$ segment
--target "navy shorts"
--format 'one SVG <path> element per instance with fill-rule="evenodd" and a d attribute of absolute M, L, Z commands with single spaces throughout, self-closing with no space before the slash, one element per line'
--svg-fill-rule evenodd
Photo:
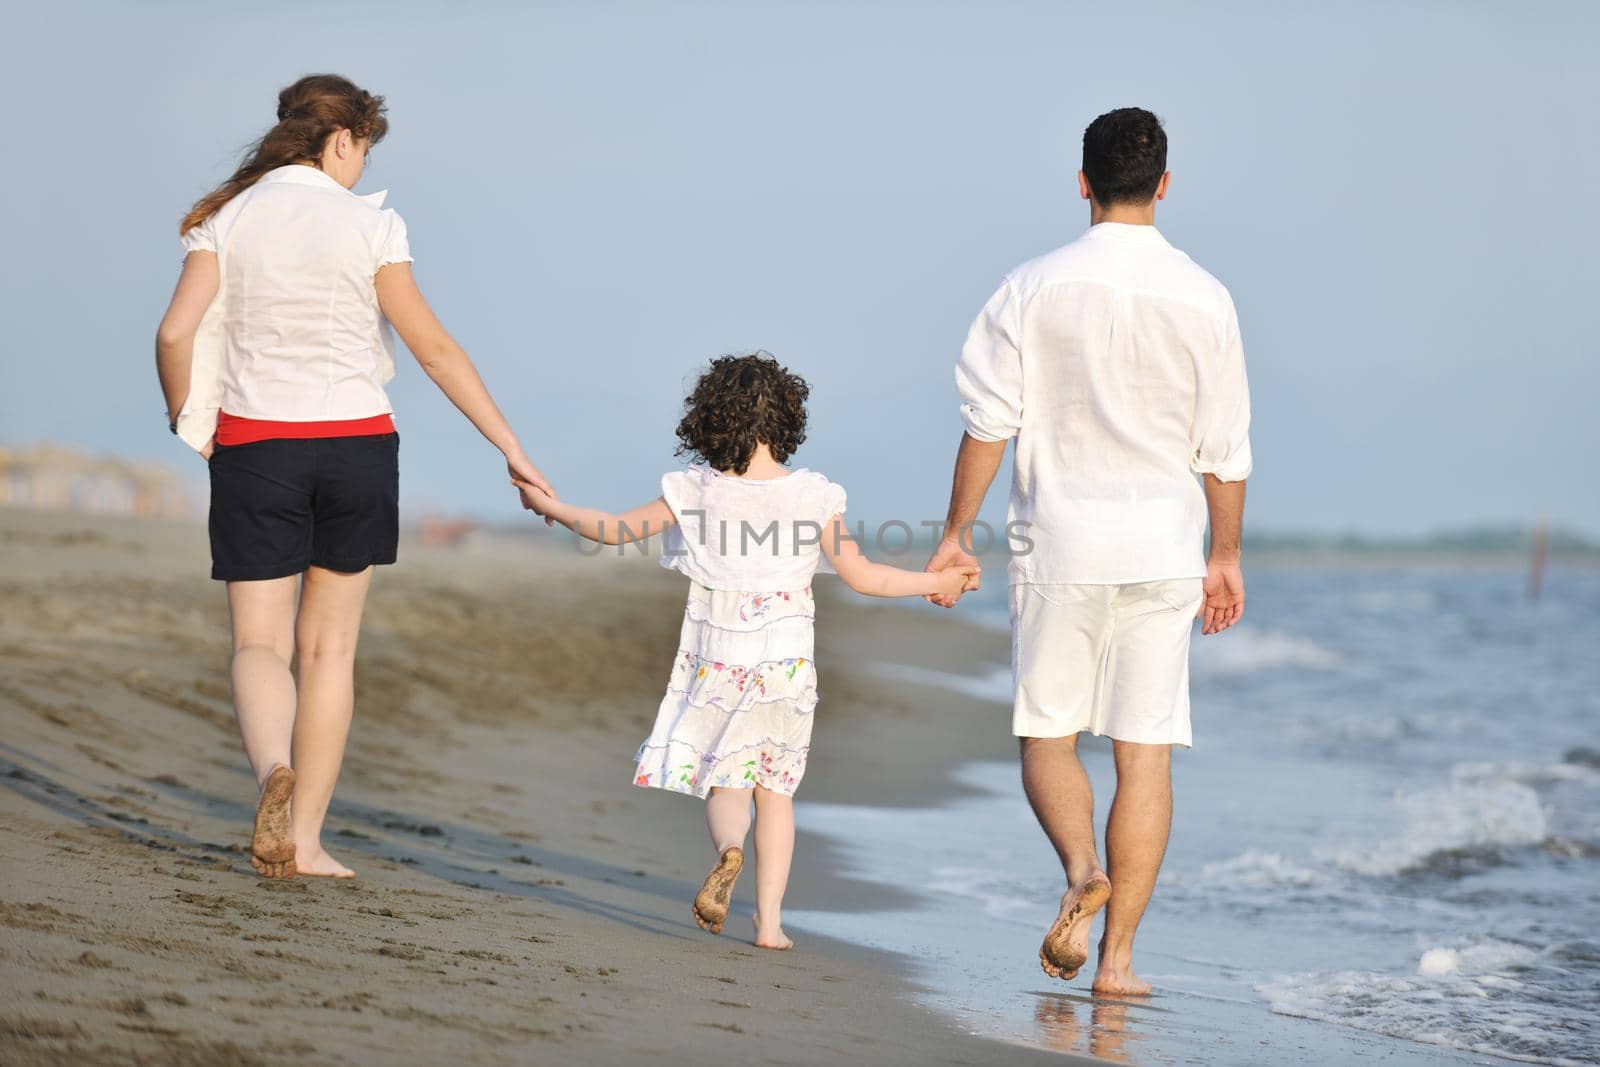
<path fill-rule="evenodd" d="M 213 578 L 222 581 L 267 580 L 303 573 L 310 565 L 349 574 L 396 561 L 398 534 L 398 433 L 380 435 L 315 439 L 276 439 L 215 448 L 209 463 L 211 490 L 209 525 Z"/>

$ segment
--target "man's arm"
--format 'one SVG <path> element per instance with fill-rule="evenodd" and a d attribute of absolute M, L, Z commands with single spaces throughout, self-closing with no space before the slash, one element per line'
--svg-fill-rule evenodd
<path fill-rule="evenodd" d="M 1198 612 L 1204 634 L 1215 634 L 1232 626 L 1242 617 L 1245 600 L 1245 589 L 1241 565 L 1242 539 L 1242 522 L 1246 493 L 1246 481 L 1222 481 L 1216 475 L 1208 473 L 1203 477 L 1210 521 L 1211 543 L 1202 604 Z"/>
<path fill-rule="evenodd" d="M 941 540 L 925 568 L 929 571 L 938 571 L 954 564 L 977 567 L 977 560 L 968 550 L 973 543 L 969 532 L 1004 457 L 1007 440 L 981 441 L 966 433 L 963 437 L 958 451 L 948 511 Z M 929 601 L 944 607 L 953 607 L 957 598 L 948 596 L 928 596 Z M 975 574 L 964 591 L 977 590 L 981 581 Z"/>

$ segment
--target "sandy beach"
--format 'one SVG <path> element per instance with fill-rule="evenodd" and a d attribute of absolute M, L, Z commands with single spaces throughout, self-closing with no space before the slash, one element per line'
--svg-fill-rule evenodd
<path fill-rule="evenodd" d="M 1061 1057 L 970 1037 L 914 1002 L 901 960 L 795 931 L 799 948 L 779 955 L 749 945 L 750 878 L 741 883 L 727 934 L 712 938 L 693 926 L 687 905 L 710 859 L 698 802 L 630 786 L 631 755 L 651 720 L 674 646 L 684 582 L 647 559 L 581 556 L 558 536 L 480 538 L 452 551 L 403 545 L 401 564 L 378 575 L 359 657 L 356 728 L 329 824 L 328 848 L 360 873 L 354 882 L 264 882 L 251 873 L 245 848 L 254 793 L 229 706 L 223 590 L 208 580 L 202 525 L 0 510 L 0 857 L 1 1060 L 7 1063 L 640 1062 L 665 1055 L 772 1064 L 1061 1062 Z M 1004 657 L 1004 636 L 946 615 L 865 602 L 819 577 L 820 722 L 802 801 L 792 908 L 865 910 L 902 905 L 894 890 L 839 877 L 824 840 L 804 834 L 804 800 L 880 805 L 925 803 L 959 789 L 946 776 L 960 760 L 1007 758 L 1013 750 L 1001 709 L 875 674 L 875 663 L 975 671 Z"/>

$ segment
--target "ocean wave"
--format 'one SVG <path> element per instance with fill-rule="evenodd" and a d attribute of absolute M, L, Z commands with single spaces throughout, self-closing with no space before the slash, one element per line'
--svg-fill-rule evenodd
<path fill-rule="evenodd" d="M 1189 873 L 1174 872 L 1163 876 L 1163 881 L 1186 888 L 1254 888 L 1307 887 L 1322 882 L 1325 876 L 1315 869 L 1293 862 L 1279 853 L 1252 848 L 1233 858 L 1206 863 L 1197 872 Z"/>
<path fill-rule="evenodd" d="M 1541 845 L 1547 838 L 1547 817 L 1537 791 L 1523 783 L 1497 778 L 1458 780 L 1443 788 L 1398 793 L 1394 801 L 1400 824 L 1399 832 L 1373 844 L 1320 850 L 1320 856 L 1353 873 L 1379 876 L 1423 872 L 1455 876 L 1500 862 L 1502 849 Z"/>
<path fill-rule="evenodd" d="M 1411 974 L 1357 971 L 1279 976 L 1255 987 L 1275 1013 L 1312 1019 L 1419 1042 L 1534 1063 L 1569 1065 L 1590 1062 L 1600 1026 L 1593 1013 L 1574 1012 L 1574 998 L 1583 996 L 1581 980 L 1575 979 L 1566 960 L 1572 945 L 1554 945 L 1542 950 L 1488 938 L 1456 944 L 1435 946 L 1421 952 Z"/>
<path fill-rule="evenodd" d="M 1217 639 L 1194 642 L 1191 661 L 1193 672 L 1203 676 L 1225 676 L 1247 674 L 1272 669 L 1295 668 L 1328 671 L 1341 663 L 1337 655 L 1306 639 L 1279 631 L 1262 631 L 1240 626 Z"/>

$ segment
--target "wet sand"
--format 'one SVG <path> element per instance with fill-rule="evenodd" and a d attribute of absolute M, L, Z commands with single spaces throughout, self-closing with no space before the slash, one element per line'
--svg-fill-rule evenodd
<path fill-rule="evenodd" d="M 10 1063 L 639 1062 L 664 1055 L 722 1062 L 1062 1063 L 1062 1057 L 970 1037 L 912 1002 L 903 961 L 792 929 L 798 949 L 774 954 L 750 946 L 751 878 L 741 879 L 725 934 L 713 938 L 695 927 L 688 905 L 713 859 L 697 801 L 630 786 L 631 754 L 652 718 L 675 643 L 684 582 L 643 559 L 583 558 L 557 538 L 480 538 L 459 551 L 402 546 L 402 563 L 377 577 L 359 657 L 357 722 L 324 843 L 361 876 L 353 882 L 261 880 L 251 871 L 247 846 L 254 793 L 228 700 L 226 615 L 220 586 L 208 581 L 201 525 L 0 510 L 0 1062 Z M 811 767 L 800 795 L 801 839 L 788 903 L 796 909 L 891 909 L 905 902 L 895 890 L 839 877 L 825 840 L 804 834 L 806 800 L 881 805 L 926 803 L 955 790 L 945 776 L 959 762 L 1012 755 L 1004 719 L 941 689 L 874 677 L 875 661 L 958 671 L 1003 657 L 1004 638 L 941 613 L 864 602 L 821 577 L 818 632 L 823 694 Z"/>

